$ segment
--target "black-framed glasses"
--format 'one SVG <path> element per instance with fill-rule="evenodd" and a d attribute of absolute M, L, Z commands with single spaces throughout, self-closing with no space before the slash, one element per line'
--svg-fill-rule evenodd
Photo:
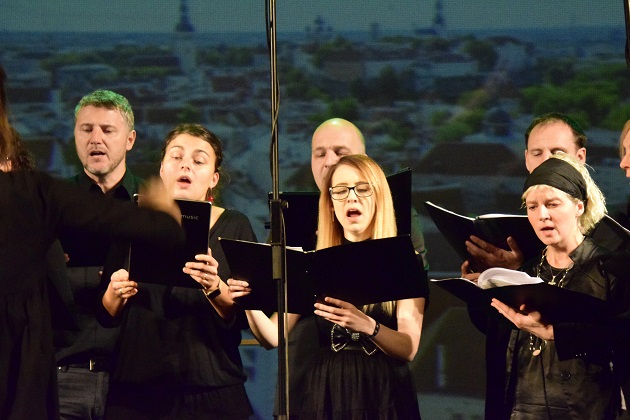
<path fill-rule="evenodd" d="M 350 190 L 354 190 L 356 197 L 368 197 L 373 194 L 373 190 L 372 185 L 366 182 L 358 183 L 354 187 L 342 186 L 334 186 L 329 189 L 332 199 L 337 200 L 343 200 L 347 198 L 349 194 Z"/>

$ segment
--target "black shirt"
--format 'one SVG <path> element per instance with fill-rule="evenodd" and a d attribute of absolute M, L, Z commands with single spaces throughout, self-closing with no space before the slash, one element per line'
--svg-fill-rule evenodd
<path fill-rule="evenodd" d="M 128 300 L 122 319 L 120 347 L 110 381 L 111 386 L 108 402 L 109 413 L 127 413 L 127 408 L 136 415 L 141 412 L 145 418 L 153 418 L 159 404 L 166 405 L 165 410 L 185 411 L 189 418 L 247 418 L 253 413 L 244 388 L 246 378 L 239 351 L 242 329 L 248 327 L 243 309 L 238 310 L 234 319 L 228 321 L 221 318 L 199 289 L 139 283 L 137 294 Z M 225 210 L 210 229 L 209 242 L 213 257 L 218 260 L 218 274 L 224 282 L 230 277 L 230 271 L 219 241 L 219 237 L 251 241 L 256 242 L 256 237 L 246 216 L 235 210 Z M 169 413 L 159 412 L 161 418 L 171 418 Z M 224 389 L 233 389 L 234 393 L 223 394 Z M 148 398 L 156 403 L 147 404 Z"/>
<path fill-rule="evenodd" d="M 104 235 L 164 242 L 175 246 L 183 242 L 183 232 L 170 216 L 138 208 L 128 203 L 90 197 L 75 187 L 58 182 L 42 173 L 17 172 L 0 173 L 0 264 L 0 418 L 57 418 L 55 373 L 46 277 L 46 266 L 41 263 L 60 229 L 69 226 Z"/>
<path fill-rule="evenodd" d="M 68 266 L 65 274 L 73 296 L 73 306 L 71 310 L 75 323 L 64 328 L 56 328 L 54 332 L 57 364 L 61 366 L 69 364 L 86 362 L 95 357 L 110 357 L 116 346 L 120 328 L 104 328 L 97 322 L 95 314 L 99 310 L 102 292 L 107 286 L 111 270 L 104 270 L 106 263 L 120 268 L 124 265 L 120 260 L 124 254 L 120 251 L 125 248 L 125 244 L 113 244 L 109 239 L 96 236 L 90 236 L 77 231 L 71 231 L 61 237 L 62 246 L 69 257 Z M 98 196 L 109 196 L 128 202 L 138 191 L 142 181 L 127 169 L 120 182 L 106 193 L 83 171 L 67 181 L 76 184 L 80 189 Z M 103 270 L 103 276 L 98 273 Z"/>

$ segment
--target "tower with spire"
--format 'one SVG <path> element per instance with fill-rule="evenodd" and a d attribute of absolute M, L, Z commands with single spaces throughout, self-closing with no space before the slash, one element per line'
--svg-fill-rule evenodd
<path fill-rule="evenodd" d="M 446 33 L 446 21 L 444 16 L 443 5 L 442 0 L 436 0 L 435 9 L 435 13 L 432 24 L 433 29 L 437 35 L 442 36 Z"/>
<path fill-rule="evenodd" d="M 180 0 L 180 17 L 179 21 L 175 27 L 174 34 L 173 48 L 175 55 L 179 60 L 180 68 L 185 74 L 189 74 L 193 73 L 196 67 L 196 49 L 194 37 L 195 30 L 189 18 L 187 0 Z"/>
<path fill-rule="evenodd" d="M 446 20 L 444 15 L 443 0 L 436 0 L 435 5 L 435 13 L 430 26 L 417 28 L 414 31 L 417 36 L 431 36 L 445 37 L 447 29 L 446 24 Z"/>

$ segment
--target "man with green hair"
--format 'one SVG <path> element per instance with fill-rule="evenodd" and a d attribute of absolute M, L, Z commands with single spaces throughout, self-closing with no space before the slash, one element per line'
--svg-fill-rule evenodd
<path fill-rule="evenodd" d="M 74 132 L 77 154 L 84 168 L 85 175 L 92 181 L 101 188 L 102 192 L 106 194 L 117 186 L 124 177 L 126 170 L 126 153 L 133 148 L 136 137 L 133 112 L 126 98 L 114 92 L 106 90 L 97 90 L 81 99 L 75 110 L 75 128 Z M 83 174 L 79 174 L 72 179 L 78 181 Z"/>
<path fill-rule="evenodd" d="M 119 247 L 103 239 L 90 238 L 79 233 L 66 235 L 61 240 L 68 262 L 67 276 L 74 299 L 72 312 L 78 328 L 60 327 L 55 332 L 56 359 L 58 368 L 60 418 L 103 418 L 108 390 L 110 368 L 119 332 L 118 328 L 104 328 L 97 322 L 96 315 L 99 294 L 109 277 L 103 276 L 103 287 L 100 273 L 105 265 L 105 261 L 120 260 L 123 246 Z M 126 153 L 133 148 L 136 138 L 133 113 L 127 98 L 108 90 L 96 90 L 82 98 L 75 109 L 75 125 L 74 132 L 76 151 L 84 170 L 68 180 L 93 194 L 110 196 L 122 200 L 130 200 L 138 191 L 141 181 L 126 168 Z"/>

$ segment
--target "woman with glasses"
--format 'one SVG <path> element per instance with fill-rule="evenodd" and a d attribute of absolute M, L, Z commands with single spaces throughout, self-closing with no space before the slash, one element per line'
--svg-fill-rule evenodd
<path fill-rule="evenodd" d="M 550 324 L 544 321 L 545 314 L 523 305 L 519 308 L 512 308 L 493 298 L 492 306 L 517 328 L 512 329 L 489 318 L 487 332 L 488 387 L 485 418 L 502 419 L 614 419 L 620 404 L 620 392 L 613 352 L 614 344 L 602 334 L 598 339 L 596 324 L 583 322 L 561 322 Z M 538 237 L 546 246 L 536 258 L 524 264 L 521 270 L 538 277 L 552 286 L 565 288 L 590 295 L 608 302 L 612 313 L 624 313 L 623 282 L 602 268 L 611 255 L 586 235 L 606 214 L 604 197 L 590 176 L 587 168 L 571 156 L 559 153 L 546 160 L 528 176 L 524 185 L 522 198 L 530 222 Z M 465 274 L 468 279 L 475 279 L 479 274 Z"/>
<path fill-rule="evenodd" d="M 407 363 L 413 359 L 419 347 L 425 303 L 429 293 L 425 280 L 423 297 L 368 305 L 358 308 L 347 302 L 331 297 L 315 304 L 320 345 L 317 359 L 307 380 L 301 406 L 290 408 L 292 414 L 299 414 L 300 419 L 362 418 L 387 419 L 399 418 L 412 419 L 420 418 L 417 400 Z M 365 155 L 343 156 L 329 171 L 320 197 L 317 250 L 348 243 L 396 236 L 396 225 L 391 194 L 384 173 L 376 163 Z M 260 311 L 246 311 L 251 329 L 263 346 L 270 348 L 278 345 L 276 313 L 270 318 Z M 250 293 L 247 282 L 231 279 L 227 282 L 234 298 Z M 291 328 L 300 316 L 289 313 L 287 328 Z"/>

